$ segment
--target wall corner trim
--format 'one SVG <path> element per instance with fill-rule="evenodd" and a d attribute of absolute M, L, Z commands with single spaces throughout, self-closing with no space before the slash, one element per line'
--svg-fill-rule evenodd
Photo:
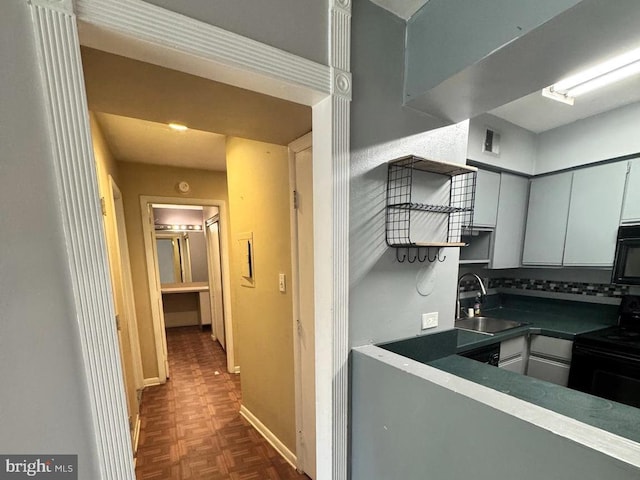
<path fill-rule="evenodd" d="M 333 274 L 332 299 L 333 308 L 332 335 L 333 378 L 332 385 L 332 426 L 331 457 L 332 466 L 331 479 L 336 480 L 347 480 L 349 459 L 348 432 L 348 410 L 349 398 L 348 381 L 349 369 L 348 365 L 349 343 L 349 243 L 350 161 L 350 115 L 352 82 L 350 68 L 351 34 L 351 0 L 332 0 L 331 5 L 330 43 L 330 64 L 333 76 L 332 101 L 332 125 L 333 211 L 333 262 L 332 266 Z"/>
<path fill-rule="evenodd" d="M 188 54 L 216 61 L 227 67 L 240 67 L 258 74 L 276 78 L 321 92 L 330 93 L 331 82 L 330 69 L 326 66 L 209 24 L 204 23 L 139 0 L 76 0 L 76 11 L 79 19 L 89 24 L 106 27 L 124 35 L 138 38 L 171 49 L 176 48 Z M 261 61 L 265 58 L 270 58 L 269 62 Z"/>
<path fill-rule="evenodd" d="M 81 347 L 81 352 L 85 376 L 82 380 L 87 387 L 91 426 L 95 441 L 96 468 L 102 480 L 135 478 L 127 411 L 114 317 L 114 311 L 105 244 L 100 241 L 104 236 L 89 122 L 89 112 L 85 93 L 76 20 L 69 0 L 52 1 L 32 0 L 29 4 L 44 93 L 44 103 L 47 111 L 52 160 L 57 185 L 60 216 L 65 234 L 67 260 L 73 293 L 72 299 Z"/>
<path fill-rule="evenodd" d="M 70 15 L 74 13 L 72 0 L 27 0 L 28 5 L 36 6 L 49 9 L 50 10 L 54 10 Z"/>

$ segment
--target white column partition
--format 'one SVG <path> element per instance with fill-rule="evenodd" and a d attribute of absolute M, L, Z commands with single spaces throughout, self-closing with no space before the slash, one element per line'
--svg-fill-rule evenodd
<path fill-rule="evenodd" d="M 332 136 L 333 182 L 333 279 L 333 327 L 332 340 L 333 373 L 332 398 L 333 412 L 332 420 L 333 426 L 333 469 L 331 478 L 335 480 L 346 480 L 348 475 L 348 356 L 349 349 L 348 327 L 349 217 L 348 218 L 350 177 L 349 161 L 350 153 L 350 106 L 352 90 L 352 83 L 350 71 L 351 13 L 351 0 L 333 0 L 330 22 L 331 38 L 330 61 L 333 79 L 332 100 L 333 129 Z"/>
<path fill-rule="evenodd" d="M 68 264 L 73 290 L 74 307 L 87 383 L 101 479 L 134 479 L 133 462 L 116 329 L 97 182 L 75 16 L 70 0 L 29 0 L 45 95 L 61 217 L 67 243 Z"/>

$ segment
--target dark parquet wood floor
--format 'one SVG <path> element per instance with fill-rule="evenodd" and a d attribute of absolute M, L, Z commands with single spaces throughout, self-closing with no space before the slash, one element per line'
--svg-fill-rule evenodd
<path fill-rule="evenodd" d="M 307 476 L 298 474 L 263 438 L 258 432 L 239 415 L 241 396 L 239 375 L 227 374 L 225 353 L 218 344 L 212 341 L 209 332 L 202 332 L 198 326 L 167 329 L 167 341 L 171 378 L 166 384 L 145 389 L 142 397 L 140 441 L 137 454 L 136 473 L 138 480 L 273 480 L 288 479 L 309 480 Z"/>

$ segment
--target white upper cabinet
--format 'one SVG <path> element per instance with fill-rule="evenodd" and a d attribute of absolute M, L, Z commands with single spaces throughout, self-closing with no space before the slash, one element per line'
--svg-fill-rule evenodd
<path fill-rule="evenodd" d="M 562 265 L 569 208 L 573 172 L 566 172 L 559 174 L 546 176 L 533 179 L 531 183 L 525 238 L 522 262 L 523 265 L 542 265 L 557 266 Z"/>
<path fill-rule="evenodd" d="M 640 223 L 640 158 L 630 161 L 630 170 L 628 175 L 621 219 L 623 223 Z"/>
<path fill-rule="evenodd" d="M 497 219 L 499 193 L 500 191 L 500 174 L 485 170 L 478 170 L 477 174 L 476 193 L 474 209 L 473 225 L 479 227 L 486 227 L 495 228 Z"/>
<path fill-rule="evenodd" d="M 599 166 L 580 169 L 574 172 L 564 258 L 563 264 L 567 266 L 580 266 L 609 267 L 613 265 L 617 233 L 620 221 L 627 168 L 627 162 L 617 162 Z"/>
<path fill-rule="evenodd" d="M 501 173 L 500 188 L 496 228 L 494 234 L 493 254 L 489 268 L 495 269 L 518 268 L 521 264 L 525 228 L 525 221 L 527 213 L 527 205 L 529 189 L 529 180 L 524 177 L 506 173 Z"/>

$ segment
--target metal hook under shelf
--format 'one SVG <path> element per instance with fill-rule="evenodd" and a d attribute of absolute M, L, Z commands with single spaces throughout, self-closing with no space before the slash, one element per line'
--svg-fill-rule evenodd
<path fill-rule="evenodd" d="M 434 247 L 407 246 L 405 247 L 396 247 L 396 258 L 399 263 L 404 263 L 405 261 L 409 263 L 415 263 L 417 260 L 420 264 L 426 261 L 432 263 L 436 261 L 443 263 L 446 259 L 446 255 L 441 256 L 441 251 L 442 247 Z M 434 251 L 433 256 L 431 255 L 432 247 Z"/>

